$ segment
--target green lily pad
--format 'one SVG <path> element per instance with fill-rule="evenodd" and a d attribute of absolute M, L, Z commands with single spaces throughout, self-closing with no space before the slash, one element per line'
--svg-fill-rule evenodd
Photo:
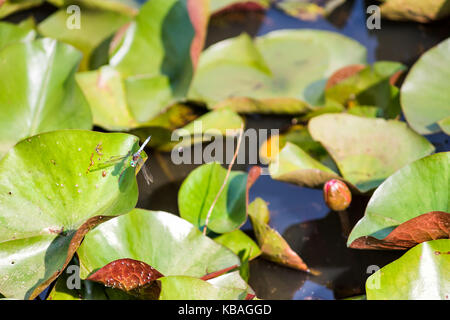
<path fill-rule="evenodd" d="M 405 117 L 411 127 L 420 134 L 430 134 L 438 132 L 442 129 L 439 125 L 438 122 L 450 117 L 450 85 L 448 80 L 450 77 L 450 72 L 447 66 L 450 65 L 450 39 L 447 39 L 425 53 L 421 57 L 414 65 L 406 78 L 404 83 L 401 88 L 401 103 Z"/>
<path fill-rule="evenodd" d="M 29 41 L 34 40 L 36 36 L 36 31 L 31 28 L 25 26 L 21 26 L 5 22 L 0 22 L 0 49 L 1 49 L 10 44 L 17 42 L 25 42 Z"/>
<path fill-rule="evenodd" d="M 252 223 L 259 246 L 262 252 L 262 256 L 267 259 L 276 263 L 307 272 L 312 272 L 307 265 L 289 245 L 283 237 L 275 230 L 270 227 L 267 223 L 267 216 L 270 215 L 267 204 L 262 198 L 256 198 L 249 206 L 248 213 Z"/>
<path fill-rule="evenodd" d="M 247 287 L 242 288 L 236 287 L 229 287 L 220 285 L 216 285 L 206 281 L 197 278 L 186 276 L 169 276 L 158 279 L 161 283 L 161 293 L 159 299 L 162 300 L 243 300 L 247 295 Z"/>
<path fill-rule="evenodd" d="M 0 51 L 0 75 L 0 86 L 2 90 L 0 97 L 0 108 L 2 116 L 0 120 L 0 157 L 4 155 L 16 142 L 27 137 L 43 132 L 61 129 L 90 129 L 92 125 L 90 109 L 81 91 L 75 82 L 74 76 L 82 55 L 72 47 L 54 40 L 46 38 L 29 42 L 12 44 Z"/>
<path fill-rule="evenodd" d="M 247 235 L 243 231 L 239 230 L 234 230 L 234 231 L 220 235 L 213 240 L 228 248 L 232 251 L 237 255 L 241 257 L 248 257 L 249 260 L 255 259 L 257 257 L 261 254 L 261 251 L 256 243 Z"/>
<path fill-rule="evenodd" d="M 434 146 L 424 138 L 408 128 L 404 122 L 390 120 L 367 118 L 344 114 L 325 114 L 310 120 L 309 129 L 311 136 L 325 147 L 336 163 L 344 179 L 352 184 L 362 192 L 366 192 L 377 187 L 388 177 L 396 171 L 409 163 L 428 155 L 434 151 Z"/>
<path fill-rule="evenodd" d="M 402 64 L 393 62 L 383 61 L 375 63 L 373 66 L 368 66 L 355 74 L 326 89 L 325 96 L 327 100 L 332 100 L 352 110 L 357 106 L 372 106 L 378 108 L 376 115 L 386 118 L 395 118 L 399 116 L 401 109 L 399 99 L 399 90 L 390 84 L 390 80 L 391 76 L 406 69 Z M 359 110 L 355 113 L 360 113 L 365 110 Z"/>
<path fill-rule="evenodd" d="M 131 212 L 101 225 L 87 235 L 77 252 L 80 260 L 81 272 L 81 278 L 85 278 L 91 273 L 115 260 L 126 258 L 142 261 L 153 267 L 166 276 L 182 276 L 201 277 L 209 273 L 221 270 L 231 266 L 239 266 L 239 258 L 228 249 L 222 246 L 205 236 L 194 226 L 188 222 L 174 215 L 163 212 L 156 212 L 136 209 Z"/>
<path fill-rule="evenodd" d="M 138 150 L 138 138 L 125 134 L 106 134 L 88 131 L 64 130 L 39 135 L 20 141 L 0 162 L 0 260 L 4 261 L 0 267 L 0 291 L 4 296 L 14 298 L 34 298 L 54 280 L 64 268 L 81 242 L 85 233 L 97 224 L 107 219 L 130 211 L 136 205 L 138 193 L 134 169 L 123 164 L 107 167 L 100 171 L 87 172 L 93 154 L 104 159 L 117 155 L 127 154 L 131 150 Z M 102 156 L 95 154 L 101 145 Z"/>
<path fill-rule="evenodd" d="M 89 65 L 89 61 L 92 51 L 104 40 L 113 34 L 120 27 L 129 21 L 130 17 L 111 11 L 95 10 L 82 7 L 80 17 L 80 29 L 75 28 L 71 29 L 66 26 L 67 20 L 69 16 L 65 9 L 57 11 L 38 25 L 38 29 L 39 33 L 46 37 L 53 38 L 72 45 L 83 53 L 83 59 L 80 65 L 80 70 L 87 70 Z"/>
<path fill-rule="evenodd" d="M 300 147 L 287 141 L 285 145 L 281 150 L 274 160 L 271 161 L 269 167 L 269 171 L 272 178 L 278 180 L 290 183 L 313 188 L 320 187 L 329 180 L 334 179 L 339 179 L 339 174 L 312 157 Z"/>
<path fill-rule="evenodd" d="M 193 224 L 198 228 L 203 229 L 205 225 L 206 218 L 209 210 L 221 187 L 224 182 L 227 172 L 219 163 L 213 162 L 199 167 L 192 171 L 182 184 L 178 194 L 178 203 L 180 216 Z M 212 211 L 207 228 L 217 233 L 223 233 L 230 232 L 240 227 L 246 221 L 246 190 L 247 174 L 239 171 L 231 171 L 225 186 Z"/>
<path fill-rule="evenodd" d="M 385 0 L 381 6 L 381 13 L 384 18 L 395 20 L 410 20 L 425 23 L 444 18 L 450 14 L 449 0 L 424 0 L 420 1 L 410 0 Z"/>
<path fill-rule="evenodd" d="M 348 239 L 347 245 L 349 246 L 357 239 L 365 236 L 369 236 L 379 239 L 384 239 L 397 226 L 423 214 L 431 212 L 438 211 L 450 213 L 450 196 L 448 192 L 450 177 L 450 152 L 434 154 L 416 161 L 399 170 L 386 180 L 374 193 L 368 204 L 364 217 L 359 221 L 353 229 Z"/>
<path fill-rule="evenodd" d="M 275 107 L 286 98 L 289 103 L 295 99 L 301 101 L 296 104 L 290 104 L 300 110 L 287 108 L 284 112 L 304 112 L 302 101 L 309 102 L 318 85 L 319 91 L 323 90 L 325 79 L 338 69 L 348 64 L 365 63 L 366 57 L 366 52 L 365 48 L 353 40 L 335 33 L 315 30 L 285 30 L 272 32 L 257 38 L 253 41 L 248 35 L 243 34 L 235 38 L 225 40 L 210 47 L 202 54 L 199 64 L 189 95 L 191 99 L 204 102 L 211 108 L 215 108 L 221 101 L 237 98 L 248 98 L 260 100 L 266 113 L 269 107 L 275 112 L 282 112 Z M 277 103 L 263 105 L 266 99 L 276 99 Z M 240 108 L 244 110 L 248 107 L 240 100 Z"/>
<path fill-rule="evenodd" d="M 442 130 L 448 135 L 450 135 L 450 116 L 446 118 L 439 121 L 438 123 Z"/>
<path fill-rule="evenodd" d="M 422 243 L 411 249 L 400 258 L 379 270 L 368 278 L 366 284 L 366 288 L 367 300 L 448 300 L 450 289 L 450 240 L 436 240 Z"/>

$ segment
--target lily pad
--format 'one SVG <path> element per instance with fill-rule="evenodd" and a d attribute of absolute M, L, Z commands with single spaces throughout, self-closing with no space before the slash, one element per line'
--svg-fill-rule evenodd
<path fill-rule="evenodd" d="M 318 85 L 323 91 L 324 82 L 334 71 L 346 65 L 366 62 L 366 49 L 355 41 L 335 33 L 315 30 L 285 30 L 272 32 L 257 38 L 253 41 L 248 35 L 243 34 L 235 38 L 224 40 L 210 47 L 202 54 L 199 64 L 189 95 L 191 99 L 204 102 L 211 108 L 215 108 L 217 104 L 225 100 L 237 98 L 248 98 L 260 100 L 263 105 L 266 99 L 276 99 L 277 103 L 265 105 L 263 109 L 271 106 L 272 112 L 281 113 L 275 107 L 284 100 L 291 102 L 295 99 L 301 101 L 293 106 L 300 107 L 300 111 L 305 110 L 302 101 L 309 102 L 310 97 Z M 241 99 L 239 108 L 246 109 Z M 289 108 L 284 111 L 292 112 Z"/>
<path fill-rule="evenodd" d="M 77 252 L 80 260 L 81 272 L 81 278 L 86 278 L 93 272 L 113 261 L 126 258 L 142 261 L 151 266 L 166 276 L 189 276 L 198 278 L 212 272 L 239 265 L 239 258 L 228 249 L 222 246 L 205 236 L 194 226 L 188 222 L 170 213 L 148 211 L 140 209 L 135 209 L 129 213 L 101 225 L 87 235 Z"/>
<path fill-rule="evenodd" d="M 159 299 L 162 300 L 243 300 L 247 295 L 247 287 L 249 286 L 243 287 L 223 286 L 221 282 L 213 283 L 192 277 L 184 276 L 169 276 L 167 277 L 160 278 L 161 286 L 161 293 Z"/>
<path fill-rule="evenodd" d="M 315 20 L 321 16 L 326 16 L 339 6 L 343 4 L 346 0 L 285 0 L 275 1 L 276 6 L 283 10 L 287 14 L 298 18 L 302 20 L 311 21 Z"/>
<path fill-rule="evenodd" d="M 366 283 L 366 292 L 368 300 L 448 300 L 450 289 L 450 240 L 436 240 L 422 243 L 411 249 L 400 258 L 384 267 L 369 277 Z"/>
<path fill-rule="evenodd" d="M 344 179 L 352 184 L 362 192 L 366 192 L 377 187 L 388 177 L 402 167 L 433 152 L 435 147 L 425 139 L 408 128 L 404 122 L 390 120 L 367 118 L 344 114 L 325 114 L 310 120 L 309 129 L 311 136 L 325 147 L 336 163 Z"/>
<path fill-rule="evenodd" d="M 138 193 L 134 169 L 120 164 L 105 168 L 101 171 L 87 172 L 93 154 L 99 157 L 95 152 L 102 146 L 102 158 L 106 159 L 114 155 L 122 155 L 138 148 L 138 138 L 125 134 L 106 134 L 88 131 L 66 130 L 42 134 L 20 141 L 0 162 L 0 258 L 3 262 L 0 267 L 0 292 L 6 297 L 23 299 L 34 298 L 56 278 L 68 263 L 87 232 L 96 225 L 110 218 L 130 211 L 136 205 Z"/>
<path fill-rule="evenodd" d="M 199 167 L 192 171 L 182 184 L 178 194 L 178 204 L 181 217 L 185 219 L 201 229 L 204 228 L 206 219 L 208 212 L 224 182 L 228 171 L 222 167 L 219 163 L 213 162 Z M 224 233 L 232 231 L 240 227 L 246 221 L 246 190 L 247 174 L 239 171 L 231 171 L 223 191 L 217 200 L 212 211 L 207 228 L 217 233 Z"/>
<path fill-rule="evenodd" d="M 247 235 L 243 231 L 239 230 L 234 230 L 234 231 L 220 235 L 213 240 L 228 248 L 240 257 L 248 257 L 249 260 L 255 259 L 257 257 L 261 254 L 261 251 L 256 243 Z"/>
<path fill-rule="evenodd" d="M 278 180 L 290 183 L 313 188 L 320 187 L 326 182 L 332 179 L 339 179 L 339 174 L 312 157 L 301 148 L 293 143 L 287 142 L 278 155 L 269 165 L 269 171 L 272 178 Z"/>
<path fill-rule="evenodd" d="M 392 231 L 396 227 L 412 219 L 424 214 L 438 211 L 449 214 L 450 198 L 448 191 L 450 178 L 450 152 L 436 154 L 423 158 L 412 163 L 399 170 L 386 180 L 374 193 L 368 204 L 364 217 L 359 221 L 352 231 L 348 239 L 347 245 L 350 247 L 355 240 L 361 237 L 370 236 L 380 240 L 386 238 Z M 426 231 L 426 224 L 422 221 L 421 225 Z"/>
<path fill-rule="evenodd" d="M 0 22 L 0 50 L 6 46 L 13 43 L 18 42 L 25 42 L 29 41 L 34 40 L 36 36 L 36 31 L 31 28 L 25 26 L 21 26 L 5 22 Z"/>
<path fill-rule="evenodd" d="M 450 65 L 450 39 L 447 39 L 428 51 L 416 62 L 407 76 L 404 83 L 401 88 L 401 103 L 405 117 L 411 127 L 416 131 L 422 134 L 430 134 L 438 132 L 442 129 L 439 125 L 438 122 L 450 117 L 450 85 L 448 80 L 450 77 L 450 70 L 446 66 Z"/>
<path fill-rule="evenodd" d="M 273 229 L 266 223 L 269 213 L 267 204 L 262 198 L 256 198 L 249 206 L 249 214 L 255 233 L 257 239 L 263 255 L 267 259 L 276 263 L 307 272 L 312 272 L 306 264 L 298 255 L 295 251 L 294 252 L 286 241 L 277 231 Z"/>
<path fill-rule="evenodd" d="M 75 82 L 74 77 L 75 72 L 81 59 L 81 54 L 72 47 L 50 39 L 41 39 L 34 41 L 12 44 L 0 51 L 0 75 L 0 86 L 2 90 L 0 97 L 0 108 L 2 116 L 0 120 L 0 157 L 4 155 L 16 142 L 27 137 L 43 132 L 61 129 L 91 129 L 92 123 L 90 109 L 81 91 Z"/>
<path fill-rule="evenodd" d="M 92 51 L 104 40 L 113 34 L 119 28 L 130 20 L 129 16 L 122 15 L 116 12 L 101 10 L 95 10 L 83 7 L 80 16 L 80 28 L 67 28 L 67 21 L 69 16 L 65 9 L 57 11 L 38 25 L 38 29 L 39 33 L 46 37 L 53 38 L 72 45 L 83 53 L 83 59 L 80 65 L 80 70 L 87 70 L 89 65 L 89 61 Z"/>
<path fill-rule="evenodd" d="M 410 20 L 425 23 L 444 18 L 450 14 L 450 6 L 448 0 L 424 0 L 420 1 L 408 0 L 385 0 L 381 6 L 381 13 L 384 18 L 395 20 Z"/>

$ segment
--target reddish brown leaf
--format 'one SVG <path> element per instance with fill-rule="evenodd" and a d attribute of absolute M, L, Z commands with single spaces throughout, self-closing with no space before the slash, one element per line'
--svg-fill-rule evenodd
<path fill-rule="evenodd" d="M 116 288 L 128 292 L 147 286 L 157 279 L 163 277 L 163 275 L 151 266 L 141 261 L 130 259 L 118 259 L 106 265 L 87 278 L 87 280 L 101 283 L 108 287 Z"/>
<path fill-rule="evenodd" d="M 355 240 L 350 246 L 351 248 L 358 249 L 380 249 L 403 250 L 410 248 L 420 243 L 427 241 L 439 239 L 448 239 L 450 235 L 450 213 L 436 211 L 420 215 L 403 223 L 397 227 L 385 238 L 380 240 L 370 236 L 362 237 Z"/>

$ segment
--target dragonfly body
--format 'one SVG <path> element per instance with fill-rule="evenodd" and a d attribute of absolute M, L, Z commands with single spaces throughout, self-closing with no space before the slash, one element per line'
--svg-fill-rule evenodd
<path fill-rule="evenodd" d="M 151 174 L 147 169 L 142 158 L 141 154 L 145 147 L 149 142 L 152 136 L 149 136 L 144 142 L 137 152 L 133 153 L 130 162 L 130 166 L 134 168 L 138 168 L 142 172 L 147 183 L 149 184 L 153 182 L 153 178 Z M 99 168 L 104 168 L 115 164 L 125 160 L 131 155 L 131 150 L 129 153 L 123 156 L 116 156 L 112 157 L 108 160 L 102 163 L 95 166 Z M 87 172 L 91 171 L 90 167 Z"/>

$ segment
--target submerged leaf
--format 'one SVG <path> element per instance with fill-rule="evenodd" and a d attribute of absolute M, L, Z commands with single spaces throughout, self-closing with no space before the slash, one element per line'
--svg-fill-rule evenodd
<path fill-rule="evenodd" d="M 410 20 L 425 23 L 444 18 L 450 14 L 450 6 L 448 0 L 423 0 L 419 1 L 411 0 L 385 0 L 381 7 L 381 13 L 383 17 L 394 20 Z"/>

